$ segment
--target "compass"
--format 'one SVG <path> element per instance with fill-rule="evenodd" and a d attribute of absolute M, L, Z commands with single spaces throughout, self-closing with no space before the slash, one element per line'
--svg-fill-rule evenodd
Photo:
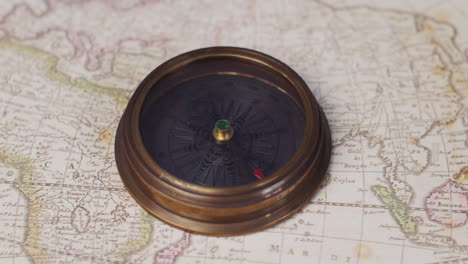
<path fill-rule="evenodd" d="M 290 68 L 278 60 L 262 53 L 247 49 L 231 47 L 212 47 L 184 53 L 164 63 L 147 76 L 134 93 L 121 119 L 116 137 L 116 160 L 120 175 L 127 189 L 137 202 L 151 214 L 170 224 L 192 232 L 215 235 L 231 235 L 250 232 L 271 226 L 292 214 L 308 202 L 323 180 L 330 159 L 331 139 L 327 121 L 318 103 L 303 80 Z"/>

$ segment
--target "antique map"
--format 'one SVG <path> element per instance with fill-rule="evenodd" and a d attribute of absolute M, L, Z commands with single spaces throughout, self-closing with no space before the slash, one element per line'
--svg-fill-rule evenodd
<path fill-rule="evenodd" d="M 189 264 L 363 263 L 468 263 L 468 4 L 467 0 L 331 1 L 243 0 L 236 1 L 136 0 L 6 0 L 0 2 L 0 263 L 120 263 Z M 169 58 L 192 49 L 216 45 L 242 46 L 271 54 L 294 68 L 306 81 L 320 102 L 329 120 L 333 134 L 333 155 L 327 182 L 305 208 L 288 220 L 270 229 L 248 235 L 219 238 L 190 234 L 171 227 L 151 217 L 137 205 L 123 187 L 115 165 L 113 144 L 116 127 L 127 101 L 138 84 L 151 70 Z"/>

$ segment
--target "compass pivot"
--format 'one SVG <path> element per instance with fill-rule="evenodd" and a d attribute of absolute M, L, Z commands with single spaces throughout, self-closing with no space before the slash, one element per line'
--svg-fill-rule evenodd
<path fill-rule="evenodd" d="M 217 121 L 213 130 L 213 135 L 215 139 L 218 144 L 224 143 L 230 140 L 234 134 L 234 131 L 229 121 L 227 120 L 222 119 Z"/>

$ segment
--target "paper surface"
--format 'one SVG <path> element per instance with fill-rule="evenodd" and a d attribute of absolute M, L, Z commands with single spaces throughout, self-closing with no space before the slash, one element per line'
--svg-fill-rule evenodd
<path fill-rule="evenodd" d="M 170 1 L 166 0 L 98 1 L 15 0 L 0 2 L 0 263 L 378 263 L 468 263 L 468 106 L 468 2 L 464 1 L 216 1 Z M 150 71 L 169 58 L 192 49 L 217 45 L 241 46 L 265 52 L 287 63 L 303 77 L 321 104 L 329 120 L 333 136 L 333 152 L 328 182 L 306 207 L 290 219 L 270 229 L 245 236 L 218 238 L 189 234 L 168 226 L 149 216 L 137 205 L 123 187 L 115 165 L 113 142 L 119 118 L 133 90 Z"/>

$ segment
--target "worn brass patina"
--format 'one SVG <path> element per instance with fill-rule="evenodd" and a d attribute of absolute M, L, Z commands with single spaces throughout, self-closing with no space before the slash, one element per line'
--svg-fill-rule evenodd
<path fill-rule="evenodd" d="M 303 80 L 290 68 L 278 60 L 256 51 L 232 47 L 213 47 L 189 52 L 176 57 L 159 66 L 141 83 L 129 102 L 120 122 L 116 137 L 115 149 L 117 166 L 123 182 L 130 193 L 138 203 L 152 215 L 174 226 L 198 233 L 213 235 L 234 235 L 263 229 L 272 226 L 290 216 L 308 202 L 314 193 L 318 190 L 326 172 L 330 160 L 331 146 L 330 130 L 326 119 L 316 100 Z M 213 188 L 194 184 L 180 179 L 163 169 L 149 154 L 143 142 L 140 130 L 140 113 L 146 97 L 152 89 L 162 89 L 152 93 L 163 94 L 176 83 L 198 76 L 220 74 L 241 75 L 259 79 L 270 84 L 289 96 L 303 112 L 305 117 L 304 135 L 295 154 L 278 170 L 264 179 L 256 182 L 232 187 Z M 229 140 L 235 133 L 227 122 L 214 126 L 213 135 L 219 141 Z"/>

